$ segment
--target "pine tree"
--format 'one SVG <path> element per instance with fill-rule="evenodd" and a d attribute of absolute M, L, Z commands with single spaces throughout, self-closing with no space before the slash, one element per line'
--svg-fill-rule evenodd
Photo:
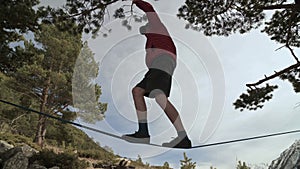
<path fill-rule="evenodd" d="M 238 169 L 251 169 L 251 168 L 247 166 L 245 162 L 238 161 L 237 168 Z"/>
<path fill-rule="evenodd" d="M 168 162 L 165 162 L 162 167 L 162 169 L 169 169 L 170 167 Z"/>
<path fill-rule="evenodd" d="M 107 108 L 107 104 L 99 102 L 99 99 L 101 94 L 101 87 L 96 83 L 91 80 L 97 78 L 99 70 L 99 66 L 94 59 L 94 54 L 88 46 L 88 42 L 85 42 L 78 57 L 77 58 L 72 79 L 73 106 L 78 109 L 78 116 L 83 120 L 87 122 L 93 123 L 100 120 L 104 119 L 104 113 Z"/>
<path fill-rule="evenodd" d="M 143 165 L 143 163 L 142 159 L 140 155 L 138 155 L 136 162 L 141 165 Z"/>
<path fill-rule="evenodd" d="M 195 169 L 196 167 L 196 162 L 192 162 L 192 159 L 187 157 L 186 153 L 184 152 L 183 156 L 184 154 L 184 159 L 182 160 L 180 160 L 181 166 L 180 168 L 183 169 Z"/>
<path fill-rule="evenodd" d="M 24 62 L 23 66 L 17 69 L 13 76 L 14 76 L 13 89 L 30 97 L 34 104 L 39 107 L 39 111 L 52 115 L 57 115 L 67 120 L 74 120 L 77 116 L 76 112 L 70 109 L 70 106 L 73 106 L 72 81 L 77 58 L 80 54 L 82 44 L 80 35 L 76 35 L 66 32 L 59 31 L 56 26 L 43 24 L 45 25 L 41 25 L 41 30 L 35 34 L 35 41 L 39 43 L 39 48 L 33 42 L 26 42 L 24 50 L 21 48 L 17 49 L 25 55 L 29 55 L 31 57 L 27 57 L 34 61 L 32 62 Z M 35 139 L 38 144 L 42 146 L 45 139 L 47 119 L 45 116 L 39 116 Z M 89 62 L 86 62 L 87 66 L 93 69 L 98 66 L 93 59 L 93 55 L 89 55 Z M 87 88 L 84 85 L 90 85 L 92 80 L 98 75 L 86 77 L 83 82 L 83 88 Z M 101 91 L 100 87 L 94 84 L 92 86 L 96 86 L 95 95 L 99 98 Z M 102 117 L 106 107 L 101 107 L 101 111 L 100 116 Z"/>
<path fill-rule="evenodd" d="M 21 1 L 1 1 L 0 6 L 0 46 L 0 71 L 6 74 L 10 73 L 16 70 L 16 68 L 20 66 L 24 60 L 22 56 L 16 54 L 14 50 L 10 45 L 11 42 L 21 42 L 24 38 L 21 33 L 25 33 L 29 31 L 33 31 L 37 30 L 38 26 L 38 18 L 36 10 L 32 8 L 40 2 L 37 0 L 23 0 Z"/>

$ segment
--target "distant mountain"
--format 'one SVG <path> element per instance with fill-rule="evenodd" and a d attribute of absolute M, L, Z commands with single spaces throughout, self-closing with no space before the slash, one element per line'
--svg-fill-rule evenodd
<path fill-rule="evenodd" d="M 281 153 L 280 157 L 273 161 L 269 167 L 269 169 L 300 169 L 300 140 L 298 140 L 287 149 L 282 153 Z"/>

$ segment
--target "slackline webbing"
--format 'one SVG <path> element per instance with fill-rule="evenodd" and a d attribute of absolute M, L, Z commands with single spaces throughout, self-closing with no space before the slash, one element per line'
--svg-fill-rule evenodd
<path fill-rule="evenodd" d="M 103 131 L 77 123 L 70 121 L 42 112 L 37 111 L 23 106 L 19 105 L 3 100 L 0 99 L 0 102 L 9 105 L 28 111 L 41 115 L 60 121 L 64 123 L 66 123 L 70 124 L 96 132 L 105 135 L 115 138 L 123 140 L 125 140 L 120 136 Z M 251 140 L 255 140 L 269 137 L 273 137 L 278 136 L 292 134 L 296 133 L 300 133 L 300 130 L 293 130 L 289 131 L 281 132 L 269 134 L 256 136 L 238 139 L 225 141 L 218 142 L 205 144 L 191 147 L 186 149 L 192 149 L 199 148 L 216 146 L 221 145 L 229 144 L 238 142 L 242 142 Z M 151 144 L 146 144 L 149 145 L 159 147 L 163 147 L 163 146 L 156 144 L 155 144 L 149 143 Z"/>

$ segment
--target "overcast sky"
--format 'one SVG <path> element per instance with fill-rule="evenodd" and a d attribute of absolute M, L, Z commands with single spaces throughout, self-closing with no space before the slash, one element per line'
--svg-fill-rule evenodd
<path fill-rule="evenodd" d="M 183 4 L 183 0 L 171 2 L 165 0 L 157 1 L 149 0 L 153 5 L 167 27 L 177 46 L 178 58 L 178 64 L 175 71 L 170 99 L 179 111 L 194 146 L 204 144 L 298 129 L 299 129 L 300 108 L 296 107 L 300 100 L 289 83 L 278 80 L 273 80 L 269 83 L 279 84 L 279 88 L 271 101 L 266 103 L 264 109 L 253 112 L 248 111 L 240 112 L 234 109 L 232 103 L 247 89 L 245 84 L 258 81 L 266 75 L 270 75 L 290 65 L 295 63 L 287 48 L 276 51 L 281 45 L 271 41 L 266 35 L 257 30 L 253 31 L 244 35 L 233 35 L 229 37 L 205 37 L 201 33 L 184 29 L 185 22 L 176 18 L 177 9 Z M 137 129 L 136 118 L 132 100 L 131 89 L 142 77 L 147 70 L 144 61 L 144 53 L 145 38 L 138 34 L 138 27 L 143 24 L 133 23 L 131 32 L 122 26 L 120 21 L 110 18 L 104 26 L 108 29 L 112 28 L 112 32 L 106 39 L 100 36 L 94 39 L 84 36 L 94 53 L 97 60 L 100 64 L 99 76 L 96 80 L 102 87 L 102 93 L 101 101 L 109 103 L 105 120 L 90 126 L 119 135 L 133 132 Z M 299 139 L 299 134 L 295 134 L 217 146 L 188 150 L 174 150 L 163 148 L 157 148 L 145 145 L 132 144 L 89 131 L 85 131 L 97 141 L 112 148 L 116 154 L 134 159 L 140 154 L 144 161 L 154 165 L 162 165 L 167 160 L 173 168 L 179 168 L 184 152 L 197 164 L 198 168 L 204 169 L 213 166 L 219 169 L 230 169 L 235 168 L 238 159 L 251 164 L 271 163 L 276 158 L 297 139 Z M 176 135 L 175 131 L 169 121 L 153 100 L 147 100 L 147 105 L 149 109 L 149 125 L 152 142 L 158 144 L 168 141 Z M 60 5 L 61 1 L 57 0 L 52 2 L 42 1 L 44 4 Z M 109 7 L 113 9 L 119 7 L 120 3 Z M 142 13 L 135 7 L 135 11 Z M 296 50 L 297 55 L 300 50 Z"/>

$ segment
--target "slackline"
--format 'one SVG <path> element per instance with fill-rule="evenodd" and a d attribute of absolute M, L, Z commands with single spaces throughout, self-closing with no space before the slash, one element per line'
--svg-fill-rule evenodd
<path fill-rule="evenodd" d="M 109 136 L 115 138 L 120 139 L 125 141 L 122 137 L 117 135 L 113 134 L 90 127 L 77 123 L 70 121 L 42 112 L 37 111 L 23 106 L 19 105 L 3 100 L 0 99 L 0 102 L 9 105 L 28 111 L 54 119 L 60 121 L 64 123 L 73 124 L 71 125 L 77 126 L 81 128 L 87 129 L 98 133 Z M 255 140 L 265 138 L 278 136 L 292 134 L 296 133 L 300 133 L 300 130 L 292 130 L 290 131 L 289 131 L 274 133 L 263 135 L 255 136 L 244 138 L 237 139 L 212 143 L 205 144 L 194 146 L 193 146 L 190 148 L 181 148 L 184 149 L 194 149 L 199 148 L 216 146 L 221 145 L 229 144 L 239 142 L 243 142 L 251 140 Z M 148 145 L 159 147 L 164 147 L 161 145 L 149 143 Z M 169 148 L 171 147 L 166 147 Z"/>

